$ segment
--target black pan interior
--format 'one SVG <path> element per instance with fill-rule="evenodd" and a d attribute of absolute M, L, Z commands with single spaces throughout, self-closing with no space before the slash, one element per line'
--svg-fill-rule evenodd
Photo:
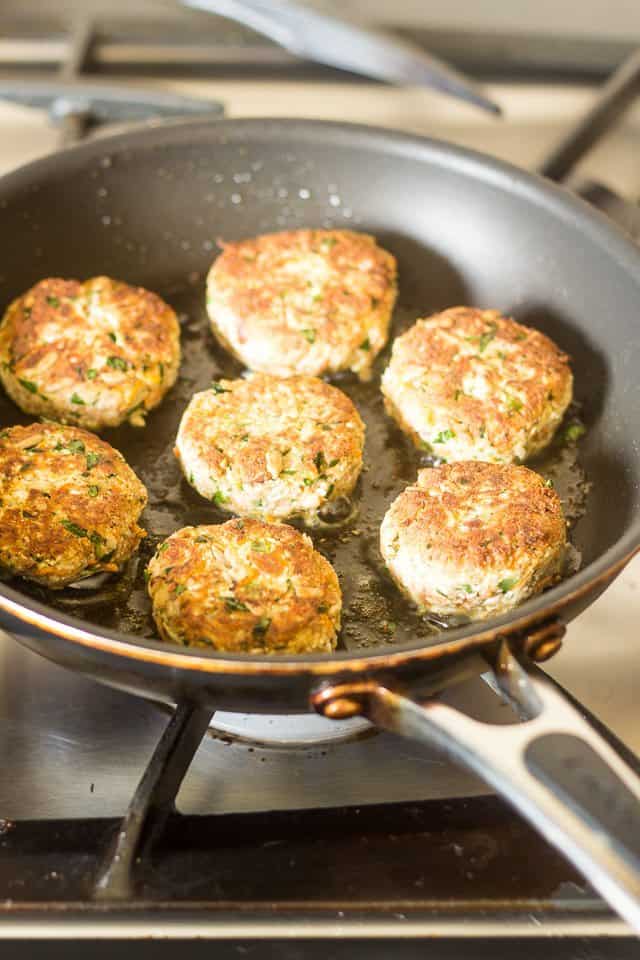
<path fill-rule="evenodd" d="M 509 183 L 509 172 L 485 171 L 479 161 L 434 146 L 352 128 L 315 124 L 248 122 L 175 127 L 93 145 L 0 183 L 2 273 L 0 295 L 3 306 L 43 276 L 87 277 L 101 272 L 154 289 L 176 307 L 182 322 L 184 359 L 180 381 L 141 431 L 127 427 L 104 434 L 122 452 L 149 488 L 150 500 L 144 520 L 150 536 L 124 576 L 95 590 L 73 588 L 56 595 L 14 580 L 13 588 L 97 625 L 147 639 L 155 636 L 141 572 L 156 543 L 183 524 L 219 522 L 226 516 L 196 495 L 182 478 L 171 449 L 179 420 L 190 395 L 218 377 L 239 375 L 241 368 L 217 345 L 208 329 L 204 307 L 204 278 L 216 251 L 216 241 L 300 226 L 333 226 L 373 232 L 400 260 L 400 295 L 392 329 L 395 335 L 419 316 L 462 302 L 496 307 L 546 332 L 572 355 L 578 405 L 572 415 L 583 419 L 588 429 L 578 451 L 559 442 L 537 467 L 554 478 L 573 522 L 571 563 L 591 564 L 627 533 L 639 499 L 640 455 L 636 441 L 640 420 L 639 355 L 636 313 L 640 300 L 637 276 L 605 249 L 596 222 L 562 209 Z M 440 627 L 413 612 L 386 577 L 377 549 L 377 530 L 385 508 L 425 463 L 385 415 L 377 386 L 388 354 L 378 359 L 374 381 L 364 385 L 347 375 L 335 381 L 353 397 L 367 423 L 366 468 L 355 497 L 357 512 L 346 525 L 313 533 L 317 546 L 336 564 L 344 591 L 343 649 L 377 651 L 392 645 L 439 641 Z M 28 421 L 8 399 L 0 398 L 0 426 Z"/>

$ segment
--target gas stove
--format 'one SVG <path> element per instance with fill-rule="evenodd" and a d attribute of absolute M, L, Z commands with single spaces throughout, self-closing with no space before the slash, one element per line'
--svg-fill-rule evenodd
<path fill-rule="evenodd" d="M 250 717 L 216 713 L 181 784 L 176 813 L 152 809 L 128 898 L 113 901 L 100 896 L 99 883 L 124 814 L 169 720 L 169 708 L 102 687 L 35 656 L 7 636 L 0 636 L 0 938 L 20 940 L 81 940 L 165 938 L 219 940 L 234 954 L 291 956 L 418 955 L 426 938 L 437 937 L 441 956 L 507 955 L 525 937 L 530 956 L 628 956 L 638 948 L 619 922 L 572 869 L 479 781 L 431 751 L 356 723 L 342 727 L 315 717 Z M 60 25 L 43 17 L 13 23 L 0 42 L 0 90 L 16 92 L 24 78 L 51 92 L 59 79 L 75 116 L 79 100 L 98 82 L 117 88 L 119 109 L 108 116 L 116 124 L 145 117 L 195 113 L 318 117 L 390 126 L 467 145 L 534 170 L 593 104 L 603 76 L 624 45 L 596 50 L 584 41 L 581 60 L 575 42 L 555 51 L 555 68 L 520 36 L 515 49 L 526 71 L 502 70 L 495 56 L 495 37 L 481 36 L 472 64 L 467 49 L 445 33 L 424 35 L 433 48 L 490 79 L 488 91 L 504 110 L 500 120 L 422 89 L 386 87 L 305 63 L 225 22 L 182 12 L 170 22 L 132 19 L 99 27 L 84 20 L 70 40 Z M 548 672 L 634 752 L 640 752 L 632 652 L 640 620 L 640 558 L 635 559 L 601 598 L 571 625 L 565 651 L 548 664 Z M 640 197 L 640 173 L 635 162 L 640 134 L 640 112 L 631 109 L 573 168 L 573 184 L 595 197 L 594 182 L 614 213 L 610 190 L 629 199 Z M 101 136 L 106 127 L 50 115 L 38 108 L 0 102 L 1 173 L 58 148 L 62 137 Z M 448 692 L 446 698 L 475 716 L 507 723 L 507 710 L 479 678 Z M 152 779 L 159 752 L 144 776 Z"/>

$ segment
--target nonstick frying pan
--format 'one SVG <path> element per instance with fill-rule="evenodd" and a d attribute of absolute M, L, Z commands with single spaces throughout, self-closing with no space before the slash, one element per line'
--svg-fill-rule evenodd
<path fill-rule="evenodd" d="M 42 655 L 111 685 L 156 698 L 217 709 L 282 713 L 316 710 L 337 720 L 360 714 L 387 729 L 436 744 L 487 779 L 572 860 L 618 911 L 640 930 L 640 780 L 531 663 L 555 653 L 567 621 L 584 609 L 620 571 L 640 545 L 640 343 L 637 315 L 640 304 L 640 253 L 619 232 L 579 201 L 541 179 L 451 145 L 369 128 L 316 122 L 259 120 L 173 123 L 101 139 L 33 163 L 0 180 L 2 305 L 44 276 L 80 277 L 103 273 L 156 290 L 176 306 L 182 317 L 185 360 L 180 381 L 142 432 L 127 427 L 106 434 L 137 470 L 151 492 L 145 521 L 150 534 L 139 558 L 119 580 L 91 590 L 71 589 L 55 596 L 16 580 L 0 584 L 0 621 L 6 631 Z M 337 378 L 359 406 L 367 422 L 367 468 L 356 495 L 356 517 L 337 529 L 315 531 L 316 544 L 335 562 L 343 584 L 345 615 L 340 649 L 334 656 L 252 657 L 178 648 L 156 640 L 142 586 L 142 565 L 158 541 L 184 523 L 213 522 L 224 518 L 183 483 L 171 452 L 178 420 L 190 394 L 216 376 L 237 374 L 240 368 L 215 345 L 205 322 L 203 281 L 219 239 L 302 226 L 335 225 L 370 231 L 399 258 L 401 293 L 394 334 L 421 315 L 461 302 L 496 307 L 546 331 L 572 356 L 580 414 L 588 429 L 579 451 L 558 445 L 537 468 L 554 474 L 574 523 L 571 537 L 582 567 L 548 592 L 500 619 L 439 630 L 413 612 L 387 580 L 377 550 L 377 526 L 388 502 L 415 476 L 420 460 L 383 412 L 377 384 Z M 495 682 L 526 722 L 489 728 L 428 696 L 460 677 L 491 667 Z M 0 425 L 27 421 L 8 400 L 0 402 Z"/>

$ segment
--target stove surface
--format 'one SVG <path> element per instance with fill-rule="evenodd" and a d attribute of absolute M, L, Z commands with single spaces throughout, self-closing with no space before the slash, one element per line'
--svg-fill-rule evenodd
<path fill-rule="evenodd" d="M 187 929 L 176 898 L 195 910 L 194 901 L 216 901 L 218 929 L 237 922 L 238 903 L 252 897 L 255 923 L 273 923 L 264 905 L 280 896 L 278 935 L 292 936 L 300 917 L 290 899 L 298 876 L 310 876 L 322 891 L 329 871 L 329 905 L 316 895 L 316 920 L 329 919 L 333 936 L 357 937 L 363 911 L 383 926 L 409 920 L 444 935 L 473 921 L 487 935 L 532 935 L 541 924 L 545 932 L 622 935 L 625 929 L 593 899 L 578 877 L 473 777 L 429 750 L 389 735 L 360 729 L 344 742 L 308 743 L 315 732 L 299 720 L 250 719 L 224 715 L 203 742 L 178 794 L 178 809 L 189 816 L 171 822 L 154 859 L 146 869 L 138 917 L 122 920 L 123 937 L 162 931 L 172 937 Z M 35 656 L 0 634 L 0 818 L 0 898 L 38 903 L 55 900 L 81 901 L 104 839 L 124 812 L 167 721 L 167 708 L 105 688 Z M 596 88 L 567 85 L 494 84 L 490 92 L 504 107 L 504 119 L 496 120 L 422 90 L 394 89 L 365 83 L 216 80 L 172 81 L 153 77 L 132 82 L 182 94 L 222 100 L 229 116 L 311 116 L 391 126 L 464 144 L 532 169 L 589 105 Z M 545 668 L 634 751 L 640 752 L 637 700 L 640 587 L 640 557 L 635 559 L 598 601 L 570 626 L 563 650 Z M 630 111 L 625 121 L 586 158 L 576 173 L 598 179 L 629 198 L 640 196 L 640 111 Z M 0 104 L 0 174 L 56 148 L 57 139 L 41 113 Z M 511 715 L 479 678 L 446 693 L 447 700 L 484 719 L 505 723 Z M 350 898 L 349 863 L 365 877 L 383 860 L 388 871 L 356 900 L 348 917 L 332 902 Z M 432 880 L 440 875 L 444 847 L 458 857 L 456 880 L 447 892 L 452 907 L 448 921 L 442 913 L 442 891 Z M 48 918 L 23 911 L 8 916 L 1 935 L 23 935 Z M 516 889 L 545 906 L 544 920 L 532 909 L 509 919 L 509 898 Z M 262 848 L 262 866 L 274 883 L 238 882 L 254 863 L 247 852 Z M 83 921 L 83 911 L 57 935 L 95 936 L 95 915 Z M 203 850 L 219 843 L 222 830 L 225 850 L 211 875 Z M 284 732 L 299 743 L 286 747 L 266 743 Z M 499 867 L 508 879 L 498 890 L 488 879 Z M 163 914 L 145 914 L 144 898 L 162 906 Z M 430 865 L 431 879 L 414 867 L 419 855 Z M 323 842 L 337 831 L 350 848 Z M 205 914 L 190 920 L 189 936 L 205 921 Z M 178 884 L 171 894 L 163 879 L 168 871 Z M 576 904 L 590 908 L 576 926 Z M 403 840 L 393 824 L 406 824 Z M 437 835 L 442 815 L 446 834 Z M 299 889 L 298 908 L 307 888 Z M 42 846 L 52 855 L 44 862 Z M 279 849 L 286 835 L 286 855 Z"/>
<path fill-rule="evenodd" d="M 85 816 L 113 816 L 123 813 L 139 776 L 166 721 L 166 712 L 157 706 L 99 686 L 40 659 L 4 636 L 0 641 L 0 716 L 5 735 L 0 739 L 0 814 L 10 819 Z M 475 778 L 428 752 L 385 734 L 375 734 L 344 743 L 284 750 L 207 736 L 185 781 L 179 799 L 180 808 L 189 813 L 239 812 L 455 797 L 487 792 Z M 335 118 L 401 128 L 467 145 L 532 168 L 586 108 L 594 92 L 586 87 L 495 85 L 491 91 L 505 109 L 504 120 L 488 118 L 474 110 L 421 90 L 403 90 L 365 84 L 308 83 L 154 82 L 172 92 L 223 100 L 229 116 L 282 115 Z M 563 651 L 548 665 L 548 670 L 632 749 L 640 752 L 640 730 L 635 697 L 638 661 L 633 651 L 640 638 L 640 558 L 635 559 L 607 592 L 570 627 Z M 633 113 L 583 161 L 577 174 L 597 178 L 628 196 L 640 195 L 640 172 L 635 161 L 640 143 L 640 113 Z M 2 104 L 0 114 L 3 147 L 0 173 L 56 148 L 55 135 L 39 112 Z M 274 720 L 255 721 L 227 716 L 217 721 L 221 737 L 236 727 L 247 739 L 270 740 L 286 731 L 287 738 L 302 741 L 314 735 L 299 717 L 274 728 Z M 479 679 L 451 693 L 448 697 L 488 719 L 501 718 L 505 710 Z"/>

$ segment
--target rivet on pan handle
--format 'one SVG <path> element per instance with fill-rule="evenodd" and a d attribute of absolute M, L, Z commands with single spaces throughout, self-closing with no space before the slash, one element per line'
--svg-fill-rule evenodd
<path fill-rule="evenodd" d="M 523 652 L 532 660 L 536 662 L 544 662 L 557 653 L 562 645 L 562 641 L 566 632 L 566 625 L 559 620 L 554 618 L 536 626 L 527 631 L 522 646 Z"/>
<path fill-rule="evenodd" d="M 640 778 L 636 773 L 541 670 L 521 664 L 503 641 L 494 665 L 494 682 L 525 721 L 498 725 L 480 722 L 435 699 L 422 704 L 372 679 L 326 687 L 314 695 L 312 704 L 321 714 L 338 720 L 360 713 L 379 727 L 434 747 L 473 771 L 504 796 L 553 845 L 569 859 L 610 904 L 636 931 L 640 932 Z"/>

